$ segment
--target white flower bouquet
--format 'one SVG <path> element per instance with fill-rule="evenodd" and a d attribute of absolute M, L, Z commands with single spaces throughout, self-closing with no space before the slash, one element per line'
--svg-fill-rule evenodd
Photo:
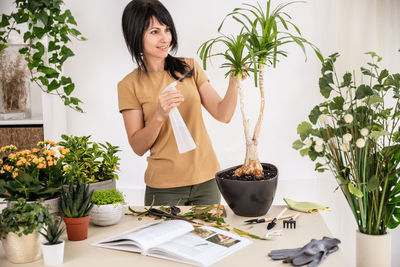
<path fill-rule="evenodd" d="M 354 215 L 360 232 L 375 235 L 386 234 L 387 228 L 396 228 L 400 223 L 400 171 L 399 167 L 400 159 L 400 135 L 399 131 L 400 109 L 400 74 L 391 74 L 385 69 L 381 70 L 377 64 L 383 59 L 373 52 L 368 52 L 372 59 L 367 68 L 361 67 L 363 83 L 357 85 L 354 78 L 354 74 L 346 72 L 340 82 L 334 64 L 340 54 L 334 54 L 325 59 L 321 70 L 322 76 L 319 80 L 320 92 L 327 100 L 314 107 L 309 116 L 309 122 L 302 122 L 296 129 L 301 138 L 293 143 L 293 148 L 299 150 L 302 156 L 308 155 L 312 161 L 317 161 L 315 169 L 320 172 L 331 169 Z"/>

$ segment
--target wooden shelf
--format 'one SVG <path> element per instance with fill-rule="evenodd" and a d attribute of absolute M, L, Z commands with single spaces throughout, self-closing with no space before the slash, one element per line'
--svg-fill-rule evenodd
<path fill-rule="evenodd" d="M 28 119 L 18 120 L 0 120 L 0 126 L 8 126 L 25 125 L 43 125 L 43 120 L 42 118 L 38 116 L 34 116 L 34 117 Z"/>

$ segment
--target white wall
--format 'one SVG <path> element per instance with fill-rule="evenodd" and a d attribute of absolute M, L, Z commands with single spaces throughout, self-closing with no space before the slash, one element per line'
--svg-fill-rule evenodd
<path fill-rule="evenodd" d="M 83 106 L 86 113 L 82 114 L 68 109 L 65 122 L 67 134 L 82 135 L 91 135 L 94 141 L 107 141 L 121 147 L 121 168 L 118 186 L 128 192 L 131 203 L 139 205 L 143 203 L 143 176 L 146 166 L 146 158 L 134 155 L 128 144 L 122 119 L 118 111 L 116 83 L 134 68 L 124 42 L 121 30 L 121 18 L 122 10 L 129 1 L 91 0 L 80 1 L 66 0 L 66 8 L 71 9 L 81 31 L 88 41 L 74 41 L 72 48 L 76 56 L 68 60 L 65 67 L 65 73 L 71 76 L 76 85 L 75 95 L 85 102 Z M 262 161 L 276 164 L 280 172 L 280 179 L 275 204 L 282 204 L 282 197 L 287 197 L 297 200 L 315 201 L 332 206 L 333 213 L 323 213 L 332 232 L 343 241 L 341 246 L 350 263 L 354 266 L 354 236 L 355 224 L 348 207 L 339 191 L 333 192 L 336 185 L 330 173 L 320 174 L 314 172 L 314 164 L 309 159 L 301 157 L 291 146 L 292 142 L 297 139 L 296 128 L 299 123 L 306 119 L 313 106 L 322 100 L 318 87 L 320 64 L 309 48 L 307 63 L 299 47 L 288 46 L 289 57 L 283 59 L 276 69 L 268 69 L 266 73 L 266 105 L 264 122 L 260 137 L 259 153 Z M 395 0 L 310 0 L 305 3 L 293 5 L 287 9 L 305 37 L 320 48 L 325 57 L 337 51 L 342 55 L 337 62 L 340 71 L 357 69 L 369 58 L 362 53 L 369 51 L 375 51 L 385 58 L 381 65 L 387 67 L 393 72 L 400 72 L 400 54 L 395 52 L 400 48 L 400 2 Z M 218 1 L 212 0 L 161 0 L 173 15 L 179 38 L 179 49 L 177 55 L 198 58 L 196 52 L 201 43 L 216 35 L 216 29 L 225 14 L 241 4 L 243 0 Z M 204 117 L 207 128 L 222 168 L 242 163 L 245 147 L 240 113 L 238 108 L 232 121 L 227 125 L 214 121 L 205 111 Z M 224 78 L 224 71 L 218 68 L 220 61 L 215 60 L 213 66 L 209 66 L 206 72 L 212 84 L 221 96 L 225 93 L 227 82 Z M 245 84 L 247 103 L 256 103 L 247 108 L 254 123 L 257 108 L 258 94 L 249 78 Z M 400 231 L 396 229 L 393 236 L 393 252 L 400 247 L 399 239 Z M 400 255 L 393 253 L 393 266 L 400 266 Z M 235 27 L 232 23 L 226 27 L 227 32 L 234 31 Z M 255 4 L 256 0 L 247 0 L 246 2 Z M 273 0 L 274 5 L 283 1 Z"/>

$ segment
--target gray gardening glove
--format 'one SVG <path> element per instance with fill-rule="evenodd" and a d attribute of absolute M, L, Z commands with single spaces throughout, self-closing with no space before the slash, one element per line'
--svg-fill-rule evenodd
<path fill-rule="evenodd" d="M 313 239 L 311 241 L 304 246 L 300 248 L 289 249 L 285 249 L 275 250 L 270 251 L 268 255 L 274 260 L 283 260 L 289 257 L 298 256 L 302 254 L 304 250 L 313 246 L 319 240 Z"/>
<path fill-rule="evenodd" d="M 300 266 L 310 264 L 309 267 L 313 267 L 318 266 L 321 261 L 325 259 L 328 254 L 333 252 L 337 250 L 340 240 L 333 238 L 325 237 L 321 240 L 312 239 L 308 244 L 301 248 L 290 249 L 274 250 L 269 253 L 270 257 L 275 260 L 279 260 L 284 259 L 284 263 L 291 263 L 296 266 Z"/>

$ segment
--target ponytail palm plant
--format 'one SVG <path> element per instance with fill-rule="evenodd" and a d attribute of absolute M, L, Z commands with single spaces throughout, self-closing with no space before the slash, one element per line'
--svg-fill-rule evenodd
<path fill-rule="evenodd" d="M 238 79 L 238 86 L 240 98 L 240 107 L 243 120 L 244 130 L 246 142 L 246 154 L 244 164 L 234 172 L 234 176 L 250 175 L 256 178 L 260 178 L 264 176 L 263 169 L 258 156 L 257 146 L 259 141 L 259 135 L 263 119 L 265 106 L 264 85 L 264 73 L 266 65 L 275 68 L 280 56 L 286 57 L 287 53 L 283 48 L 286 44 L 293 43 L 298 45 L 306 55 L 305 45 L 309 45 L 314 51 L 322 62 L 323 58 L 317 48 L 301 36 L 299 28 L 291 21 L 291 17 L 284 10 L 287 6 L 297 2 L 292 2 L 278 5 L 275 9 L 271 10 L 271 0 L 266 1 L 266 7 L 265 11 L 260 5 L 243 4 L 244 7 L 236 8 L 224 18 L 218 29 L 220 35 L 203 43 L 200 47 L 198 51 L 203 62 L 204 69 L 206 69 L 208 59 L 217 56 L 222 56 L 225 61 L 221 67 L 229 69 L 226 75 L 230 74 Z M 243 92 L 241 84 L 241 78 L 243 74 L 249 74 L 249 71 L 253 73 L 255 85 L 260 91 L 260 108 L 258 118 L 252 134 L 251 134 L 245 110 Z M 227 18 L 235 19 L 239 24 L 241 28 L 239 34 L 235 36 L 228 36 L 223 34 L 221 30 Z M 213 53 L 212 51 L 218 44 L 226 51 Z"/>

